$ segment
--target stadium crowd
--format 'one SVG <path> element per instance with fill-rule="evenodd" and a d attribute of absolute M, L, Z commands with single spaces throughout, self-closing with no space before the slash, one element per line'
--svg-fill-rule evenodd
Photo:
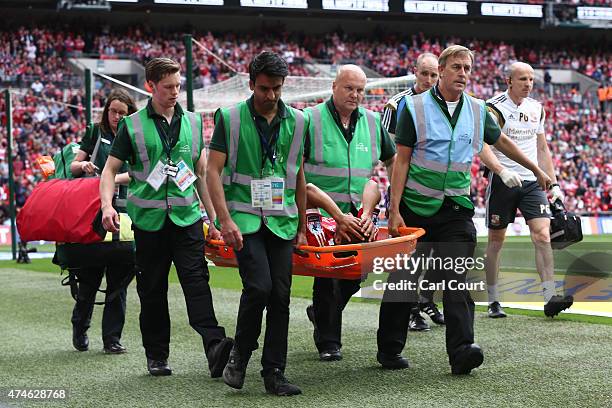
<path fill-rule="evenodd" d="M 40 177 L 33 164 L 38 156 L 53 153 L 69 142 L 79 140 L 85 129 L 84 95 L 82 90 L 82 76 L 75 73 L 67 58 L 88 55 L 104 58 L 133 58 L 143 63 L 157 56 L 172 56 L 184 64 L 185 58 L 181 35 L 154 33 L 140 28 L 131 28 L 124 32 L 111 32 L 107 28 L 98 33 L 73 29 L 23 28 L 0 31 L 0 83 L 19 89 L 13 98 L 13 119 L 15 146 L 12 158 L 15 170 L 17 207 L 21 206 Z M 350 62 L 366 66 L 385 76 L 400 76 L 409 73 L 416 58 L 422 52 L 438 53 L 449 43 L 463 44 L 476 52 L 477 58 L 469 89 L 474 95 L 485 99 L 505 89 L 504 68 L 512 61 L 523 60 L 537 67 L 550 68 L 559 67 L 577 70 L 603 84 L 612 83 L 612 56 L 605 46 L 596 42 L 555 45 L 542 43 L 510 45 L 504 42 L 468 40 L 456 38 L 434 39 L 418 33 L 404 38 L 391 34 L 379 35 L 374 39 L 361 39 L 339 33 L 328 34 L 322 37 L 294 35 L 272 30 L 268 35 L 204 34 L 193 36 L 205 49 L 196 44 L 194 49 L 197 66 L 197 86 L 203 86 L 225 80 L 233 74 L 227 65 L 239 72 L 247 72 L 246 64 L 260 49 L 271 49 L 283 55 L 290 64 L 292 75 L 317 75 L 313 62 L 340 64 Z M 543 102 L 547 115 L 547 133 L 562 187 L 567 196 L 567 208 L 583 212 L 609 211 L 612 181 L 611 138 L 612 113 L 602 108 L 591 93 L 581 94 L 576 87 L 552 85 L 547 81 L 535 90 L 533 97 Z M 0 131 L 0 217 L 5 218 L 8 193 L 8 171 L 4 125 Z M 477 160 L 474 167 L 473 197 L 482 213 L 485 186 L 480 166 Z M 99 108 L 112 86 L 106 82 L 98 83 L 94 98 L 94 109 Z M 366 107 L 381 111 L 384 105 L 384 98 L 371 98 Z M 377 174 L 383 183 L 389 182 L 382 167 Z M 3 100 L 0 104 L 2 125 L 6 120 Z M 212 121 L 207 117 L 206 123 L 212 132 Z"/>

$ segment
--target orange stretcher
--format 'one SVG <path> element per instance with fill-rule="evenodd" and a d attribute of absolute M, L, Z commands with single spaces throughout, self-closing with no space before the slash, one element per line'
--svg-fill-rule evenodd
<path fill-rule="evenodd" d="M 346 279 L 363 279 L 372 269 L 373 259 L 377 257 L 394 257 L 398 254 L 410 254 L 415 248 L 417 239 L 426 233 L 424 229 L 418 228 L 404 227 L 399 230 L 401 235 L 397 237 L 389 237 L 386 227 L 381 227 L 374 242 L 319 247 L 311 246 L 301 246 L 293 251 L 293 275 Z M 239 267 L 233 249 L 220 240 L 211 240 L 206 242 L 205 249 L 205 256 L 217 266 L 228 267 Z"/>

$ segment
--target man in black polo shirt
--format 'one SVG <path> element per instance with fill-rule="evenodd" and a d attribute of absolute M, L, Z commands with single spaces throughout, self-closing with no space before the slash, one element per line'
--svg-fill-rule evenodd
<path fill-rule="evenodd" d="M 136 247 L 137 288 L 141 304 L 140 325 L 149 373 L 154 376 L 163 376 L 172 374 L 168 361 L 170 336 L 170 321 L 167 296 L 169 267 L 174 263 L 185 297 L 190 324 L 202 337 L 212 377 L 220 377 L 234 341 L 225 337 L 225 332 L 216 319 L 208 280 L 209 276 L 204 256 L 204 233 L 199 204 L 201 199 L 209 216 L 214 219 L 214 212 L 205 182 L 206 156 L 202 134 L 202 118 L 191 112 L 184 111 L 177 102 L 180 86 L 180 64 L 166 58 L 155 58 L 147 63 L 146 70 L 147 83 L 152 89 L 152 97 L 145 108 L 123 119 L 113 143 L 110 154 L 103 171 L 100 189 L 104 228 L 112 232 L 118 231 L 118 216 L 112 205 L 116 173 L 124 162 L 129 163 L 130 182 L 128 189 L 127 209 L 133 224 Z M 209 234 L 214 238 L 219 238 L 219 233 L 212 225 Z"/>

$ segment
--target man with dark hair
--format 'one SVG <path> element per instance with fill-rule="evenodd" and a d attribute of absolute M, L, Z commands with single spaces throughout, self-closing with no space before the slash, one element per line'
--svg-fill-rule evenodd
<path fill-rule="evenodd" d="M 141 304 L 140 323 L 148 370 L 152 376 L 164 376 L 172 373 L 167 361 L 169 353 L 170 329 L 167 294 L 170 265 L 173 261 L 185 296 L 190 324 L 202 337 L 212 378 L 220 377 L 234 341 L 225 337 L 225 332 L 216 319 L 208 280 L 209 275 L 206 263 L 203 258 L 204 242 L 202 219 L 199 204 L 201 200 L 210 218 L 215 216 L 206 185 L 206 156 L 202 134 L 202 116 L 183 110 L 177 102 L 180 86 L 180 64 L 166 58 L 155 58 L 146 65 L 146 82 L 152 90 L 152 96 L 146 107 L 127 117 L 121 122 L 102 175 L 100 187 L 103 225 L 107 231 L 118 232 L 118 216 L 112 204 L 116 175 L 125 160 L 129 165 L 130 181 L 128 187 L 127 212 L 132 220 L 136 245 L 137 289 Z M 221 235 L 212 225 L 208 235 L 216 239 Z"/>
<path fill-rule="evenodd" d="M 268 393 L 276 395 L 294 395 L 302 393 L 298 387 L 288 382 L 284 375 L 286 362 L 293 246 L 293 240 L 297 237 L 297 244 L 305 244 L 305 211 L 306 191 L 302 163 L 304 140 L 308 125 L 307 118 L 299 111 L 284 104 L 280 98 L 283 84 L 288 72 L 287 63 L 274 52 L 262 52 L 254 58 L 249 67 L 250 80 L 249 85 L 254 94 L 247 100 L 215 112 L 216 124 L 210 147 L 210 157 L 208 167 L 208 181 L 223 240 L 235 250 L 243 286 L 236 326 L 235 344 L 223 373 L 225 384 L 237 389 L 243 388 L 247 365 L 253 351 L 257 349 L 264 309 L 267 309 L 264 347 L 261 362 L 265 388 Z"/>

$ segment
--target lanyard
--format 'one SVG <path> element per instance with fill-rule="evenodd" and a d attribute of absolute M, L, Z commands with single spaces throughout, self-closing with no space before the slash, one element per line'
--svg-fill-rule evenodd
<path fill-rule="evenodd" d="M 279 136 L 280 130 L 280 124 L 278 130 L 272 133 L 271 138 L 268 142 L 263 132 L 258 125 L 255 117 L 253 117 L 253 120 L 260 139 L 262 150 L 262 171 L 265 164 L 266 159 L 269 159 L 273 168 L 275 163 L 276 157 L 276 142 Z"/>
<path fill-rule="evenodd" d="M 156 122 L 156 127 L 158 131 L 158 134 L 161 140 L 163 148 L 166 153 L 169 160 L 170 160 L 171 152 L 170 140 L 169 139 L 168 134 L 165 129 L 163 125 L 164 124 L 157 124 Z"/>

